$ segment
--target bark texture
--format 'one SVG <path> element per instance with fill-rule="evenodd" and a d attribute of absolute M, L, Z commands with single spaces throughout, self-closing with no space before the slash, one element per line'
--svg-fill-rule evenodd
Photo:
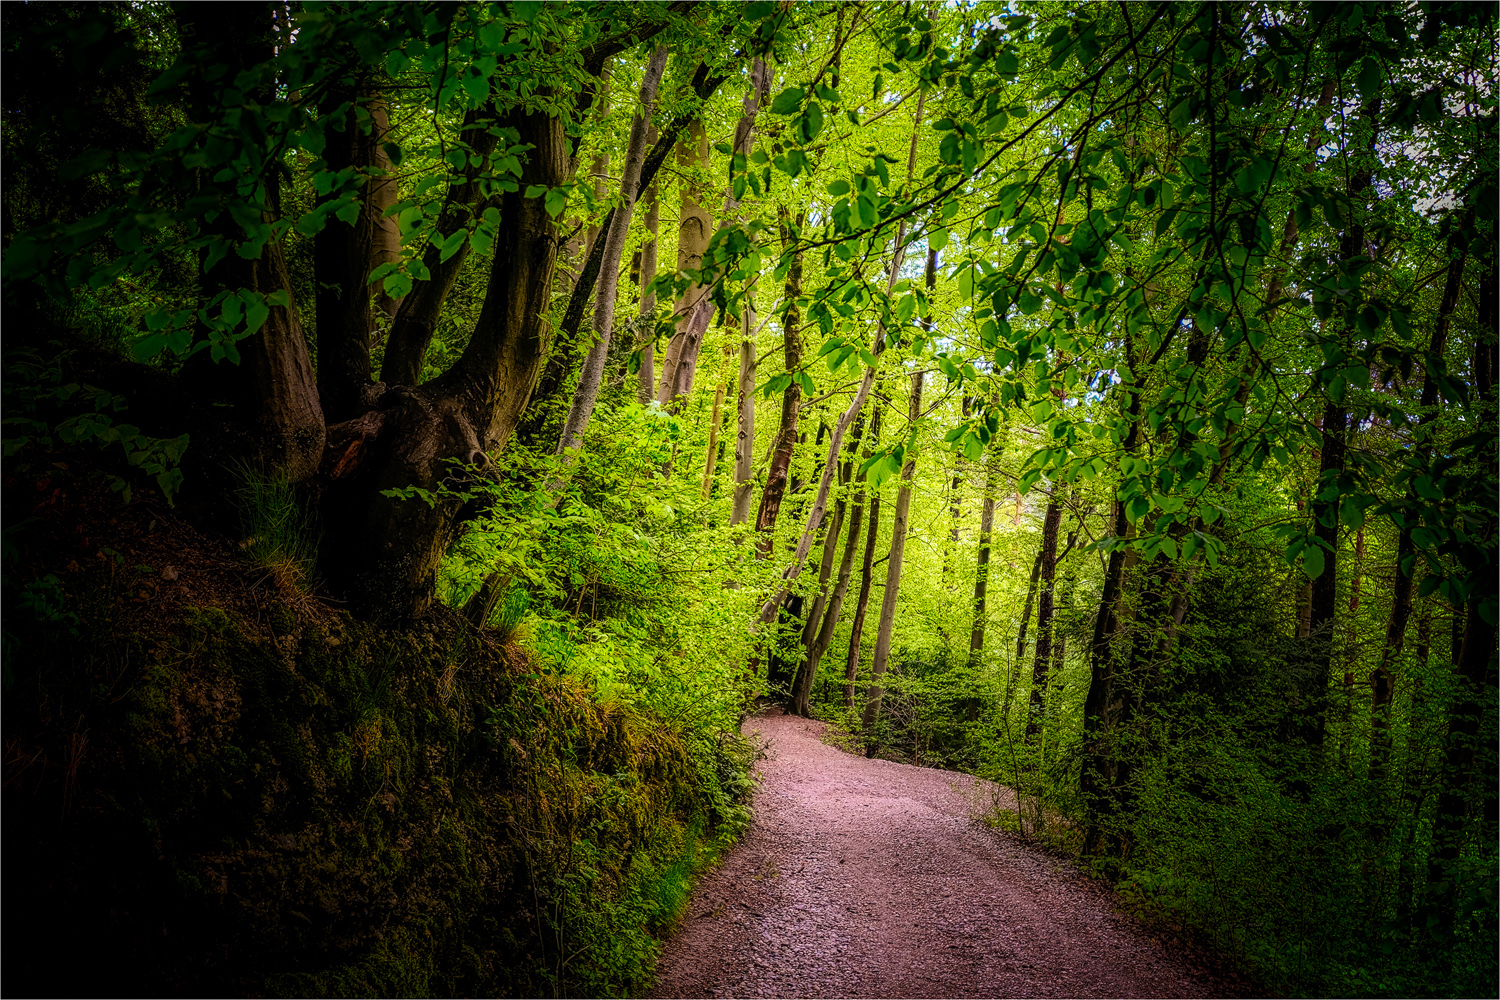
<path fill-rule="evenodd" d="M 913 438 L 909 440 L 907 458 L 903 465 L 893 521 L 893 533 L 876 641 L 871 664 L 871 680 L 866 689 L 866 700 L 862 722 L 869 753 L 874 754 L 873 737 L 884 691 L 881 681 L 887 670 L 901 576 L 909 515 L 912 480 L 915 472 L 914 429 L 921 412 L 923 372 L 912 375 L 910 403 L 908 417 L 913 429 Z"/>

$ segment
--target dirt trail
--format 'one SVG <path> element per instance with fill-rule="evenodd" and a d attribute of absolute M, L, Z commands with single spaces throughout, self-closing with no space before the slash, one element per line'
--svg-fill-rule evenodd
<path fill-rule="evenodd" d="M 822 743 L 823 723 L 777 714 L 750 719 L 743 728 L 768 744 L 753 824 L 722 865 L 696 888 L 682 931 L 665 947 L 656 997 L 1205 997 L 1213 985 L 1145 937 L 1132 921 L 1112 910 L 1111 897 L 1055 859 L 977 824 L 971 817 L 997 790 L 969 776 L 853 756 Z"/>

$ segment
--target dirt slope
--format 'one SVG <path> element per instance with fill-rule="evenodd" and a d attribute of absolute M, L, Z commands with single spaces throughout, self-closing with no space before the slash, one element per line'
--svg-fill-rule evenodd
<path fill-rule="evenodd" d="M 768 747 L 752 826 L 721 867 L 697 887 L 682 932 L 665 948 L 656 997 L 1204 997 L 1213 986 L 1145 937 L 1133 922 L 1113 911 L 1111 898 L 1057 860 L 973 822 L 976 808 L 997 790 L 968 776 L 848 755 L 819 741 L 824 724 L 778 714 L 750 719 L 744 731 L 762 736 Z"/>

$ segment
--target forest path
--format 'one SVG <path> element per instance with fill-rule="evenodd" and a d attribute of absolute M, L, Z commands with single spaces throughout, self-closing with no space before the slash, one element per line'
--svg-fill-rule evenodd
<path fill-rule="evenodd" d="M 743 731 L 766 742 L 752 826 L 693 893 L 682 931 L 664 949 L 655 997 L 1201 997 L 1211 995 L 1211 980 L 1189 969 L 1112 908 L 1112 897 L 1058 860 L 971 819 L 1003 789 L 970 776 L 849 755 L 820 741 L 825 724 L 779 713 L 748 719 Z"/>

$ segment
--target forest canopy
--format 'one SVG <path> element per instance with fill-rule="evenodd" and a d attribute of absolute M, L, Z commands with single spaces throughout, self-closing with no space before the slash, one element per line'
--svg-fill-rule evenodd
<path fill-rule="evenodd" d="M 1494 980 L 1496 520 L 1496 23 L 1493 5 L 1460 3 L 514 2 L 487 3 L 5 4 L 4 119 L 5 462 L 23 475 L 69 448 L 92 449 L 124 504 L 155 494 L 218 530 L 264 540 L 233 501 L 251 482 L 278 484 L 307 526 L 289 554 L 302 584 L 376 622 L 404 624 L 448 603 L 480 627 L 529 616 L 541 647 L 567 634 L 645 685 L 662 635 L 801 713 L 840 718 L 866 749 L 984 773 L 1022 789 L 1021 831 L 1045 832 L 1199 924 L 1266 974 L 1301 990 L 1463 989 Z M 1271 929 L 1244 926 L 1297 884 L 1306 892 Z"/>

